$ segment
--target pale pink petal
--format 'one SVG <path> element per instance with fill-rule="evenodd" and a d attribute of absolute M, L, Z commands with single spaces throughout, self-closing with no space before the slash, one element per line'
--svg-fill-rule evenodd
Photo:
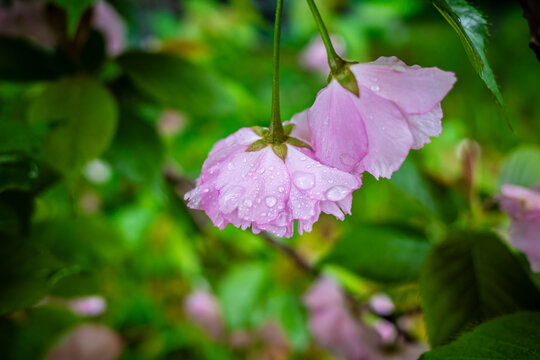
<path fill-rule="evenodd" d="M 215 339 L 219 338 L 223 331 L 223 323 L 220 306 L 213 294 L 205 290 L 200 289 L 194 291 L 188 295 L 184 301 L 184 308 L 190 319 L 211 337 Z"/>
<path fill-rule="evenodd" d="M 502 198 L 501 199 L 501 207 L 507 213 L 511 220 L 509 231 L 510 241 L 513 245 L 527 255 L 532 269 L 536 272 L 540 271 L 540 191 L 533 190 L 514 185 L 506 184 L 501 187 Z"/>
<path fill-rule="evenodd" d="M 359 323 L 350 312 L 347 306 L 343 293 L 337 284 L 331 278 L 322 278 L 315 282 L 304 296 L 304 303 L 308 309 L 309 319 L 308 324 L 311 333 L 320 345 L 328 349 L 337 357 L 348 360 L 366 360 L 369 358 L 366 351 L 363 346 L 363 340 Z"/>
<path fill-rule="evenodd" d="M 355 168 L 356 173 L 361 173 L 366 170 L 376 178 L 383 177 L 390 178 L 391 174 L 399 168 L 405 159 L 413 143 L 413 138 L 406 120 L 403 115 L 393 103 L 377 95 L 365 87 L 360 87 L 361 96 L 355 103 L 356 106 L 363 119 L 367 134 L 369 145 L 368 153 L 366 155 Z"/>
<path fill-rule="evenodd" d="M 413 137 L 413 149 L 420 149 L 427 143 L 431 143 L 430 137 L 438 137 L 442 131 L 442 126 L 441 122 L 443 114 L 440 104 L 438 104 L 429 112 L 422 114 L 412 114 L 406 115 L 406 118 Z"/>
<path fill-rule="evenodd" d="M 361 63 L 350 66 L 359 84 L 364 86 L 398 105 L 401 110 L 408 114 L 420 114 L 429 112 L 445 97 L 452 87 L 456 80 L 455 75 L 451 72 L 446 72 L 434 67 L 430 68 L 423 68 L 419 66 L 408 66 L 395 57 L 382 57 L 372 63 Z"/>
<path fill-rule="evenodd" d="M 209 171 L 209 169 L 233 154 L 245 150 L 248 146 L 259 139 L 259 138 L 251 128 L 243 128 L 232 134 L 226 138 L 219 141 L 214 145 L 203 165 L 202 173 Z"/>
<path fill-rule="evenodd" d="M 291 123 L 295 125 L 290 135 L 291 136 L 299 139 L 309 144 L 311 143 L 311 136 L 309 127 L 308 122 L 308 109 L 296 114 L 292 117 L 290 121 L 283 123 L 287 124 Z"/>
<path fill-rule="evenodd" d="M 352 171 L 360 160 L 367 154 L 369 144 L 363 119 L 356 104 L 358 100 L 355 96 L 341 86 L 336 80 L 332 80 L 328 86 L 319 92 L 313 106 L 309 109 L 308 116 L 309 125 L 311 132 L 311 144 L 315 151 L 316 158 L 323 163 L 347 172 Z"/>

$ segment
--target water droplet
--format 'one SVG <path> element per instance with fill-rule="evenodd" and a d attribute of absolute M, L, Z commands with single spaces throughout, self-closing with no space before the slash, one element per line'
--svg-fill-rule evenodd
<path fill-rule="evenodd" d="M 301 161 L 305 161 L 307 158 L 304 156 L 303 155 L 300 159 Z"/>
<path fill-rule="evenodd" d="M 328 181 L 329 184 L 333 184 L 334 182 L 334 180 L 330 179 Z"/>
<path fill-rule="evenodd" d="M 369 87 L 371 88 L 370 89 L 373 91 L 378 92 L 380 89 L 381 88 L 377 85 L 373 85 Z"/>
<path fill-rule="evenodd" d="M 273 171 L 274 169 L 273 165 L 272 167 L 271 165 L 269 168 L 270 171 Z"/>
<path fill-rule="evenodd" d="M 248 207 L 248 208 L 252 206 L 252 201 L 247 199 L 243 202 L 244 206 Z"/>
<path fill-rule="evenodd" d="M 264 217 L 267 215 L 264 211 L 262 214 L 261 212 L 261 216 Z"/>
<path fill-rule="evenodd" d="M 349 188 L 342 186 L 335 186 L 331 188 L 326 192 L 326 198 L 331 201 L 338 201 L 342 200 L 349 194 L 350 190 Z"/>
<path fill-rule="evenodd" d="M 209 191 L 208 187 L 207 189 L 206 187 L 203 191 L 203 193 L 208 193 Z"/>
<path fill-rule="evenodd" d="M 272 207 L 276 205 L 277 200 L 276 198 L 272 196 L 268 196 L 265 200 L 265 202 L 268 207 Z"/>
<path fill-rule="evenodd" d="M 308 190 L 314 187 L 315 185 L 315 179 L 314 175 L 307 173 L 301 172 L 297 172 L 293 175 L 293 179 L 294 183 L 299 189 L 304 190 Z"/>
<path fill-rule="evenodd" d="M 231 162 L 229 162 L 227 166 L 228 170 L 233 170 L 234 168 L 234 164 Z"/>
<path fill-rule="evenodd" d="M 248 160 L 244 157 L 242 161 L 244 162 L 242 163 L 246 163 L 247 161 Z"/>
<path fill-rule="evenodd" d="M 401 65 L 394 65 L 391 67 L 393 71 L 397 72 L 401 72 L 401 73 L 405 72 L 406 68 Z"/>
<path fill-rule="evenodd" d="M 347 166 L 354 166 L 356 163 L 356 159 L 353 157 L 347 154 L 342 154 L 340 157 L 340 159 L 341 163 Z"/>
<path fill-rule="evenodd" d="M 259 174 L 263 174 L 265 171 L 264 167 L 262 167 L 257 170 L 257 171 Z"/>
<path fill-rule="evenodd" d="M 278 190 L 280 192 L 284 192 L 285 190 L 285 188 L 283 187 L 279 187 Z"/>

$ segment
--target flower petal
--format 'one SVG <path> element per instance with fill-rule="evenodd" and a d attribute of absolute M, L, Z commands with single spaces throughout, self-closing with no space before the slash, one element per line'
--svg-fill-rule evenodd
<path fill-rule="evenodd" d="M 407 122 L 403 115 L 395 105 L 390 101 L 378 96 L 374 92 L 362 86 L 360 88 L 361 96 L 355 104 L 363 118 L 368 138 L 369 146 L 368 153 L 357 166 L 355 171 L 359 173 L 366 171 L 370 173 L 376 178 L 383 177 L 390 178 L 391 174 L 399 168 L 406 157 L 413 143 L 413 138 Z"/>
<path fill-rule="evenodd" d="M 442 131 L 442 127 L 441 120 L 443 116 L 441 105 L 439 103 L 429 112 L 422 114 L 412 114 L 406 115 L 406 118 L 413 137 L 413 149 L 420 149 L 427 143 L 431 143 L 430 137 L 438 137 Z"/>
<path fill-rule="evenodd" d="M 352 171 L 357 164 L 366 154 L 368 150 L 368 140 L 366 134 L 366 130 L 357 106 L 354 105 L 359 99 L 342 87 L 336 80 L 332 80 L 326 88 L 320 91 L 313 105 L 309 110 L 308 115 L 309 126 L 311 131 L 311 138 L 316 157 L 323 163 L 347 172 Z"/>
<path fill-rule="evenodd" d="M 361 63 L 350 66 L 359 84 L 371 89 L 380 96 L 392 101 L 400 107 L 406 114 L 419 114 L 431 111 L 449 92 L 456 80 L 455 75 L 451 72 L 444 71 L 435 67 L 429 68 L 423 68 L 417 65 L 408 66 L 396 57 L 381 57 L 372 63 Z M 359 96 L 362 97 L 362 91 Z"/>

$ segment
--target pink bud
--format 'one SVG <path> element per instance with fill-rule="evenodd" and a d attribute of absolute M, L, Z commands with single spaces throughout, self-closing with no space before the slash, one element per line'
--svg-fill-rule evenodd
<path fill-rule="evenodd" d="M 371 308 L 375 313 L 380 315 L 385 316 L 392 314 L 395 310 L 395 306 L 391 299 L 385 294 L 379 293 L 372 296 L 369 301 L 369 304 Z"/>
<path fill-rule="evenodd" d="M 68 306 L 74 313 L 85 316 L 98 316 L 104 313 L 107 307 L 106 301 L 103 297 L 99 296 L 89 296 L 68 301 Z"/>
<path fill-rule="evenodd" d="M 84 324 L 75 328 L 61 339 L 56 346 L 51 349 L 45 358 L 48 360 L 92 360 L 96 359 L 105 360 L 110 360 L 117 359 L 121 353 L 123 345 L 120 336 L 108 328 L 100 325 L 88 324 Z"/>
<path fill-rule="evenodd" d="M 219 338 L 223 332 L 223 325 L 220 306 L 217 301 L 211 293 L 205 290 L 195 290 L 184 300 L 184 308 L 190 319 L 211 337 L 215 339 Z"/>
<path fill-rule="evenodd" d="M 119 55 L 126 47 L 127 28 L 122 18 L 111 5 L 105 1 L 101 0 L 94 6 L 93 24 L 95 28 L 101 32 L 105 38 L 107 54 L 112 57 Z"/>
<path fill-rule="evenodd" d="M 307 46 L 302 52 L 300 56 L 300 63 L 305 69 L 318 71 L 324 74 L 328 74 L 330 70 L 328 63 L 328 58 L 325 46 L 321 38 L 318 36 L 311 40 Z M 344 50 L 344 45 L 341 39 L 332 35 L 331 40 L 335 50 L 338 54 L 342 54 Z"/>

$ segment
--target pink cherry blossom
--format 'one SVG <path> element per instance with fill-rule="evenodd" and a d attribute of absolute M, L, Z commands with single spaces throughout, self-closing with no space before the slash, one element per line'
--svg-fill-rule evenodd
<path fill-rule="evenodd" d="M 215 339 L 219 338 L 222 334 L 224 330 L 223 327 L 223 323 L 220 305 L 212 294 L 205 290 L 196 290 L 186 298 L 184 302 L 184 308 L 191 320 L 195 323 L 211 337 Z"/>
<path fill-rule="evenodd" d="M 510 241 L 513 245 L 527 255 L 533 271 L 540 272 L 540 189 L 529 189 L 514 185 L 507 184 L 502 186 L 501 191 L 501 207 L 507 213 L 511 220 L 509 229 Z"/>
<path fill-rule="evenodd" d="M 307 70 L 314 70 L 327 75 L 329 73 L 330 69 L 328 62 L 328 58 L 325 46 L 320 36 L 317 36 L 312 39 L 300 55 L 300 65 Z M 342 54 L 345 47 L 341 38 L 332 35 L 331 38 L 332 42 L 337 53 Z"/>
<path fill-rule="evenodd" d="M 358 323 L 348 309 L 346 304 L 344 295 L 335 281 L 329 278 L 321 278 L 312 286 L 304 297 L 304 304 L 307 306 L 309 315 L 309 328 L 311 333 L 320 345 L 328 349 L 337 357 L 348 360 L 366 360 L 370 358 L 362 345 L 364 340 L 362 331 Z"/>
<path fill-rule="evenodd" d="M 89 297 L 84 297 L 70 300 L 68 303 L 68 306 L 74 313 L 85 316 L 98 316 L 102 314 L 106 311 L 107 305 L 106 301 L 103 297 L 99 296 L 87 296 Z"/>
<path fill-rule="evenodd" d="M 308 111 L 308 119 L 315 155 L 322 163 L 348 172 L 359 173 L 367 171 L 377 178 L 388 177 L 401 166 L 410 149 L 418 149 L 430 141 L 429 137 L 441 135 L 441 127 L 442 111 L 440 103 L 452 87 L 456 80 L 453 73 L 443 71 L 437 68 L 422 68 L 418 65 L 408 66 L 395 57 L 381 57 L 374 62 L 354 64 L 349 67 L 356 79 L 359 91 L 359 97 L 342 87 L 336 79 L 332 80 L 328 86 L 320 91 L 313 105 Z"/>
<path fill-rule="evenodd" d="M 359 177 L 319 163 L 311 150 L 288 145 L 285 161 L 278 157 L 269 145 L 260 151 L 246 152 L 249 145 L 261 138 L 250 128 L 244 128 L 215 144 L 203 166 L 196 188 L 186 194 L 189 207 L 205 211 L 214 224 L 221 229 L 231 224 L 244 230 L 251 226 L 253 232 L 269 231 L 279 237 L 292 237 L 294 229 L 293 222 L 298 221 L 298 230 L 300 234 L 311 231 L 321 212 L 333 215 L 339 219 L 344 220 L 344 214 L 351 214 L 352 192 L 362 185 Z M 296 136 L 295 129 L 290 136 Z"/>

